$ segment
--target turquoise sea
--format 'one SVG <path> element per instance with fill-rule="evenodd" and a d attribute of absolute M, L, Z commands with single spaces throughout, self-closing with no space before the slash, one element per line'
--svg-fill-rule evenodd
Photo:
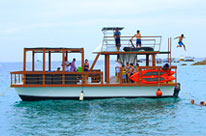
<path fill-rule="evenodd" d="M 48 101 L 26 102 L 21 101 L 14 89 L 10 89 L 2 96 L 0 96 L 0 135 L 5 136 L 41 136 L 39 135 L 48 136 L 55 136 L 59 135 L 72 136 L 86 136 L 84 135 L 93 136 L 134 136 L 141 135 L 164 136 L 175 135 L 192 136 L 196 135 L 201 136 L 206 136 L 206 106 L 198 106 L 190 104 L 189 98 L 195 99 L 195 102 L 199 104 L 200 101 L 206 101 L 206 66 L 191 66 L 189 62 L 187 66 L 182 66 L 178 63 L 178 80 L 181 84 L 181 90 L 179 98 L 147 99 L 143 98 L 131 99 L 110 99 L 100 100 L 78 101 L 69 100 L 59 101 Z M 3 92 L 10 84 L 10 71 L 22 70 L 22 63 L 0 63 L 0 92 Z"/>

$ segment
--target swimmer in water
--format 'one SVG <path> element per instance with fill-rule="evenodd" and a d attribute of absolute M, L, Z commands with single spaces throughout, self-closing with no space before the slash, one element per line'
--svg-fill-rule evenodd
<path fill-rule="evenodd" d="M 191 104 L 194 104 L 194 99 L 192 99 L 191 102 Z"/>
<path fill-rule="evenodd" d="M 191 100 L 191 104 L 193 104 L 199 106 L 206 106 L 206 102 L 202 101 L 201 100 L 200 105 L 196 104 L 195 103 L 194 99 Z"/>
<path fill-rule="evenodd" d="M 201 106 L 206 106 L 206 102 L 202 101 L 200 103 Z"/>

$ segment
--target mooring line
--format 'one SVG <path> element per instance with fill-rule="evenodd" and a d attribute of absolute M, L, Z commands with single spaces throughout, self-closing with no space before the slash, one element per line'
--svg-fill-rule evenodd
<path fill-rule="evenodd" d="M 8 91 L 10 87 L 9 87 L 5 89 L 0 95 L 1 96 L 2 96 Z"/>
<path fill-rule="evenodd" d="M 188 100 L 191 100 L 190 96 L 189 98 L 189 94 L 187 94 L 183 89 L 182 91 Z"/>

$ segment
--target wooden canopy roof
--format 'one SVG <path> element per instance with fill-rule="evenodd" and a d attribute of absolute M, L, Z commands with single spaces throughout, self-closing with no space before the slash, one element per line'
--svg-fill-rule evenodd
<path fill-rule="evenodd" d="M 124 27 L 104 27 L 103 26 L 102 31 L 112 31 L 118 28 L 120 30 L 124 29 Z"/>
<path fill-rule="evenodd" d="M 54 48 L 42 47 L 39 47 L 35 48 L 24 48 L 25 51 L 34 51 L 34 53 L 43 53 L 45 50 L 45 53 L 61 53 L 67 51 L 65 52 L 72 53 L 81 53 L 83 50 L 83 48 L 62 48 L 64 47 L 60 48 Z"/>

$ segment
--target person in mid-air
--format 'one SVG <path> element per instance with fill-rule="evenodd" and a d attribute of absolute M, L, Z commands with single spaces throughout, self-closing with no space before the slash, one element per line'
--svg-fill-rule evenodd
<path fill-rule="evenodd" d="M 181 36 L 177 36 L 177 37 L 173 39 L 178 39 L 179 38 L 178 44 L 177 47 L 182 47 L 183 45 L 185 52 L 186 50 L 186 48 L 183 42 L 182 43 L 183 39 L 184 37 L 185 39 L 184 34 L 181 34 Z"/>
<path fill-rule="evenodd" d="M 137 33 L 133 36 L 132 37 L 130 40 L 131 42 L 135 36 L 136 38 L 136 48 L 138 48 L 138 46 L 141 47 L 141 35 L 139 30 L 137 30 Z"/>

